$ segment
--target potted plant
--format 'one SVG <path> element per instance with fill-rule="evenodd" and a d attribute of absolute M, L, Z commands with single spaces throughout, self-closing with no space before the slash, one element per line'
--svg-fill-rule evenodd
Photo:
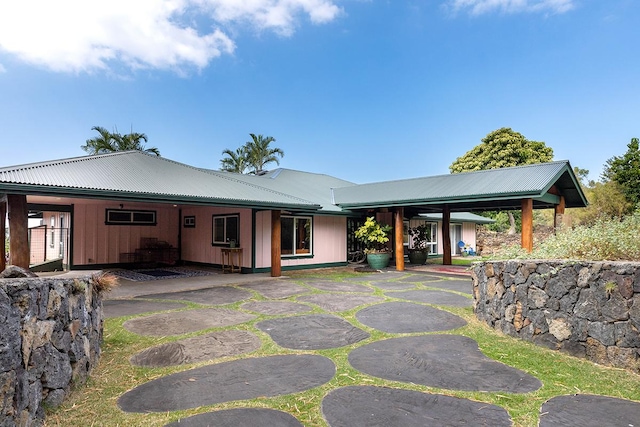
<path fill-rule="evenodd" d="M 409 261 L 413 264 L 422 265 L 426 263 L 430 249 L 430 227 L 424 224 L 407 229 L 412 239 L 413 247 L 409 251 Z"/>
<path fill-rule="evenodd" d="M 382 225 L 376 221 L 374 217 L 368 217 L 363 225 L 355 231 L 355 237 L 359 240 L 363 242 L 367 256 L 367 262 L 372 269 L 381 269 L 388 266 L 390 258 L 390 252 L 387 243 L 389 239 L 388 235 L 391 230 L 391 226 L 387 225 Z"/>

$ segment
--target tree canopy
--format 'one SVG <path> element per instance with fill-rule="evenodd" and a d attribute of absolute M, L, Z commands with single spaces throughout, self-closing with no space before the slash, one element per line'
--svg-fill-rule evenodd
<path fill-rule="evenodd" d="M 476 146 L 462 156 L 457 158 L 449 167 L 451 173 L 457 173 L 492 169 L 547 162 L 553 160 L 553 150 L 542 142 L 528 140 L 523 135 L 508 128 L 501 128 L 490 133 Z M 520 212 L 515 214 L 511 211 L 506 211 L 509 225 L 508 233 L 513 235 L 520 220 Z M 505 214 L 498 212 L 486 213 L 497 222 L 493 226 L 503 231 L 506 221 L 502 220 Z"/>
<path fill-rule="evenodd" d="M 222 154 L 228 156 L 221 159 L 221 170 L 230 172 L 243 173 L 248 169 L 250 169 L 249 173 L 258 175 L 264 172 L 264 166 L 273 162 L 279 165 L 279 158 L 283 158 L 284 154 L 283 149 L 270 147 L 270 143 L 275 142 L 275 138 L 268 136 L 258 135 L 250 133 L 251 140 L 247 142 L 241 147 L 234 151 L 229 149 L 223 150 Z"/>
<path fill-rule="evenodd" d="M 481 143 L 454 161 L 449 168 L 452 173 L 492 169 L 547 162 L 553 160 L 553 149 L 546 146 L 544 142 L 533 141 L 526 139 L 523 135 L 508 128 L 501 128 L 490 133 L 482 139 Z"/>
<path fill-rule="evenodd" d="M 122 135 L 116 131 L 110 132 L 104 128 L 99 126 L 95 126 L 90 129 L 97 131 L 100 135 L 90 139 L 87 139 L 85 145 L 80 146 L 83 150 L 91 155 L 102 154 L 119 151 L 138 150 L 154 154 L 160 156 L 159 150 L 155 147 L 146 148 L 143 143 L 148 142 L 148 138 L 144 133 L 132 132 L 128 134 Z"/>
<path fill-rule="evenodd" d="M 640 205 L 640 150 L 639 148 L 640 142 L 638 138 L 632 138 L 630 143 L 627 145 L 628 149 L 624 155 L 620 156 L 615 156 L 607 160 L 603 174 L 603 178 L 616 182 L 619 186 L 627 201 L 634 206 Z"/>

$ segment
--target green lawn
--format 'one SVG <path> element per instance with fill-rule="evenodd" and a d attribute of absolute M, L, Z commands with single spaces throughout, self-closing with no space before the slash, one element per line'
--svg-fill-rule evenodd
<path fill-rule="evenodd" d="M 132 355 L 148 347 L 216 330 L 210 329 L 176 337 L 155 338 L 138 336 L 125 330 L 122 325 L 130 316 L 106 320 L 100 365 L 94 371 L 88 383 L 76 389 L 62 406 L 48 413 L 46 426 L 161 426 L 182 417 L 215 410 L 246 406 L 273 408 L 291 413 L 306 426 L 326 426 L 320 408 L 322 398 L 332 389 L 352 385 L 374 385 L 446 394 L 499 405 L 508 411 L 517 426 L 536 426 L 541 405 L 552 396 L 580 393 L 600 394 L 640 401 L 640 376 L 623 370 L 604 367 L 500 334 L 476 320 L 470 308 L 444 308 L 467 319 L 468 324 L 456 330 L 446 332 L 470 337 L 477 341 L 483 353 L 492 358 L 520 369 L 540 379 L 544 385 L 538 390 L 527 394 L 464 392 L 439 389 L 418 385 L 384 380 L 358 372 L 349 365 L 347 355 L 353 349 L 374 341 L 408 334 L 393 334 L 381 332 L 360 324 L 354 316 L 361 307 L 346 312 L 334 313 L 371 334 L 371 338 L 349 346 L 331 350 L 301 351 L 285 349 L 275 344 L 268 335 L 256 328 L 254 324 L 271 316 L 259 315 L 256 319 L 244 324 L 219 329 L 241 329 L 251 331 L 262 339 L 263 346 L 257 351 L 243 356 L 218 359 L 215 363 L 247 357 L 255 357 L 282 354 L 318 354 L 331 358 L 336 365 L 337 373 L 330 382 L 319 387 L 292 395 L 233 402 L 167 413 L 133 414 L 120 411 L 116 403 L 120 395 L 136 386 L 164 375 L 204 365 L 198 364 L 167 368 L 142 368 L 132 366 L 128 361 Z M 329 276 L 338 281 L 353 274 L 344 270 L 290 273 L 291 279 L 304 285 L 303 279 Z M 376 288 L 373 295 L 384 297 L 388 301 L 396 300 L 384 295 L 383 290 Z M 247 300 L 225 306 L 225 308 L 237 308 Z M 254 301 L 265 300 L 260 295 L 254 294 Z M 314 306 L 314 313 L 324 313 L 319 307 Z M 310 293 L 322 293 L 310 287 Z M 201 307 L 197 304 L 190 304 L 189 308 Z M 419 288 L 430 289 L 420 284 Z M 286 299 L 294 301 L 295 297 Z"/>

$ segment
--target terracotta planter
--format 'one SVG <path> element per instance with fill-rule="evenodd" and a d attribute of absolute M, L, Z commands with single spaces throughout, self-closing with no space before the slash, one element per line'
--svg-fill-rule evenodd
<path fill-rule="evenodd" d="M 422 251 L 410 250 L 408 254 L 408 257 L 411 264 L 422 265 L 426 263 L 428 256 L 428 251 Z"/>
<path fill-rule="evenodd" d="M 373 269 L 377 270 L 385 268 L 389 265 L 391 253 L 367 253 L 367 262 L 369 266 Z"/>

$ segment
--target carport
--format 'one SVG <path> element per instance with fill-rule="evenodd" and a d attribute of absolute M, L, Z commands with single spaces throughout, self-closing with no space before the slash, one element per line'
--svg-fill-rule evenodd
<path fill-rule="evenodd" d="M 533 249 L 533 209 L 554 209 L 554 224 L 556 228 L 561 224 L 565 208 L 586 207 L 587 201 L 569 161 L 558 161 L 546 163 L 446 175 L 374 183 L 333 189 L 333 197 L 335 204 L 350 211 L 367 213 L 382 212 L 392 213 L 395 232 L 394 247 L 396 253 L 403 253 L 403 219 L 412 217 L 421 213 L 441 213 L 444 252 L 443 264 L 451 265 L 450 217 L 452 212 L 477 212 L 501 210 L 522 210 L 522 224 L 521 245 L 530 253 Z M 396 270 L 404 271 L 404 257 L 396 257 Z"/>

